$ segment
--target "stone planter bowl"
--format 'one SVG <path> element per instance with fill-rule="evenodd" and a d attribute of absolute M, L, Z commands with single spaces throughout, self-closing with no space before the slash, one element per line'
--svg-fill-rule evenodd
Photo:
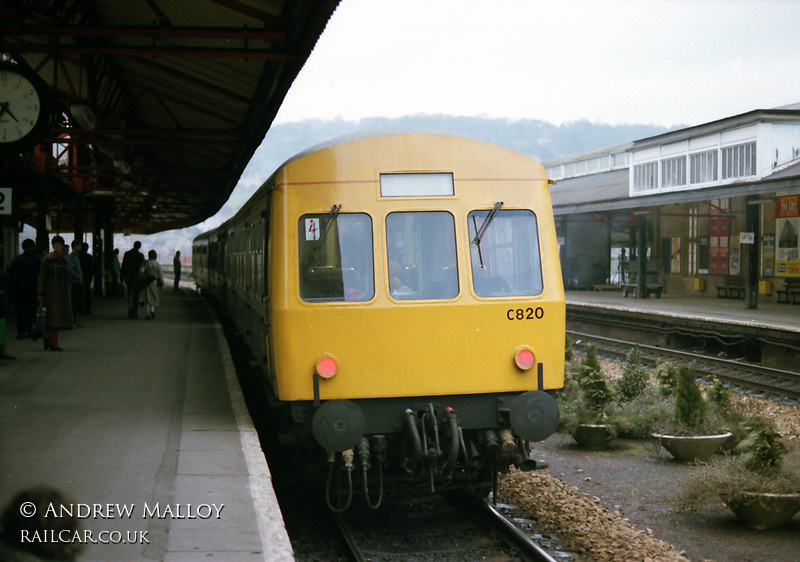
<path fill-rule="evenodd" d="M 613 434 L 608 426 L 603 424 L 580 424 L 573 435 L 576 442 L 584 449 L 595 450 L 605 449 L 613 438 Z"/>
<path fill-rule="evenodd" d="M 721 448 L 724 442 L 732 436 L 732 432 L 727 432 L 719 435 L 697 436 L 677 436 L 654 434 L 653 435 L 675 459 L 684 462 L 688 462 L 705 461 Z"/>
<path fill-rule="evenodd" d="M 730 502 L 726 502 L 729 507 L 747 527 L 755 529 L 767 529 L 786 524 L 800 509 L 800 493 L 789 494 L 753 493 L 745 493 L 745 498 Z"/>

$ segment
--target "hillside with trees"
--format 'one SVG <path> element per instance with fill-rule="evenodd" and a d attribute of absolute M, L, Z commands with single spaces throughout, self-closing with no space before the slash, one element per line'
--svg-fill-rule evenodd
<path fill-rule="evenodd" d="M 134 240 L 142 240 L 144 250 L 155 249 L 162 263 L 170 263 L 175 251 L 180 249 L 182 256 L 191 256 L 191 240 L 200 233 L 217 226 L 232 216 L 236 211 L 281 164 L 296 154 L 318 144 L 334 138 L 367 131 L 382 132 L 412 131 L 453 134 L 482 140 L 510 148 L 544 162 L 554 159 L 665 133 L 667 128 L 650 125 L 611 125 L 591 123 L 585 120 L 556 125 L 540 120 L 517 120 L 439 115 L 417 115 L 400 118 L 367 118 L 356 121 L 334 120 L 330 121 L 314 120 L 276 124 L 270 129 L 242 175 L 233 194 L 216 215 L 193 227 L 146 236 L 129 236 L 115 235 L 115 246 L 123 253 L 132 246 Z"/>

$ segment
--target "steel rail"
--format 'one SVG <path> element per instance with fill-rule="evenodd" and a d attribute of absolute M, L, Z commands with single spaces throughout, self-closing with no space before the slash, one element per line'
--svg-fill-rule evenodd
<path fill-rule="evenodd" d="M 357 542 L 350 529 L 339 513 L 331 512 L 331 515 L 344 542 L 353 561 L 358 562 L 365 562 L 369 559 L 364 555 L 359 547 Z"/>
<path fill-rule="evenodd" d="M 503 536 L 510 541 L 514 548 L 518 549 L 520 558 L 526 561 L 533 561 L 556 562 L 556 560 L 526 534 L 510 521 L 485 499 L 478 499 L 484 514 L 493 526 L 499 529 Z"/>
<path fill-rule="evenodd" d="M 754 390 L 771 393 L 782 398 L 789 398 L 800 401 L 800 373 L 788 371 L 704 355 L 638 344 L 643 353 L 642 361 L 654 365 L 659 358 L 678 364 L 694 367 L 698 376 L 703 377 L 715 376 L 724 381 Z M 597 341 L 603 344 L 602 351 L 624 359 L 627 351 L 637 343 L 567 330 L 567 334 L 574 338 Z M 614 345 L 623 351 L 613 349 Z"/>

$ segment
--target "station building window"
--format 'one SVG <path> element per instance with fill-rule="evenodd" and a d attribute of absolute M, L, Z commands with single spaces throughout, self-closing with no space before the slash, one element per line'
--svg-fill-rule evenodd
<path fill-rule="evenodd" d="M 504 210 L 500 209 L 488 225 L 483 227 L 491 210 L 480 210 L 471 212 L 468 217 L 470 244 L 470 254 L 473 283 L 477 295 L 483 297 L 518 296 L 531 296 L 541 294 L 543 287 L 536 214 L 528 210 Z M 480 241 L 476 241 L 476 232 L 485 231 Z"/>
<path fill-rule="evenodd" d="M 751 176 L 756 174 L 756 142 L 752 142 L 743 144 L 722 148 L 721 153 L 722 180 L 741 177 Z"/>
<path fill-rule="evenodd" d="M 661 161 L 662 169 L 662 187 L 672 187 L 686 185 L 686 157 L 684 156 L 677 157 L 666 159 Z"/>
<path fill-rule="evenodd" d="M 657 189 L 658 185 L 658 171 L 657 162 L 648 162 L 648 163 L 636 165 L 634 167 L 634 191 L 645 191 Z"/>
<path fill-rule="evenodd" d="M 700 183 L 713 182 L 717 180 L 718 154 L 717 150 L 711 150 L 690 155 L 690 183 L 695 184 Z"/>
<path fill-rule="evenodd" d="M 397 300 L 427 300 L 455 298 L 459 294 L 455 234 L 455 222 L 452 213 L 441 211 L 426 211 L 422 212 L 393 212 L 386 217 L 387 254 L 389 273 L 389 285 L 390 295 Z"/>
<path fill-rule="evenodd" d="M 358 302 L 371 300 L 374 295 L 374 261 L 372 239 L 372 221 L 368 214 L 361 213 L 305 214 L 298 220 L 300 296 L 306 302 L 330 302 L 335 301 Z"/>

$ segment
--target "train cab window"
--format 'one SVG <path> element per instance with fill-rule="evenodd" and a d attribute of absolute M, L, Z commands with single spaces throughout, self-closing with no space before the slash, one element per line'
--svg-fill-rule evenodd
<path fill-rule="evenodd" d="M 449 212 L 397 212 L 389 214 L 386 219 L 387 255 L 389 270 L 389 288 L 391 296 L 398 300 L 426 300 L 455 298 L 459 292 L 457 268 L 454 218 Z"/>
<path fill-rule="evenodd" d="M 476 294 L 482 297 L 529 296 L 541 294 L 543 286 L 536 215 L 528 210 L 508 210 L 498 209 L 490 219 L 491 210 L 472 211 L 469 215 L 470 254 L 474 289 Z M 478 232 L 482 232 L 482 236 L 476 237 Z"/>
<path fill-rule="evenodd" d="M 335 301 L 360 302 L 372 299 L 374 292 L 374 275 L 372 233 L 372 222 L 369 215 L 361 213 L 304 214 L 298 221 L 300 296 L 306 302 L 328 302 Z"/>

